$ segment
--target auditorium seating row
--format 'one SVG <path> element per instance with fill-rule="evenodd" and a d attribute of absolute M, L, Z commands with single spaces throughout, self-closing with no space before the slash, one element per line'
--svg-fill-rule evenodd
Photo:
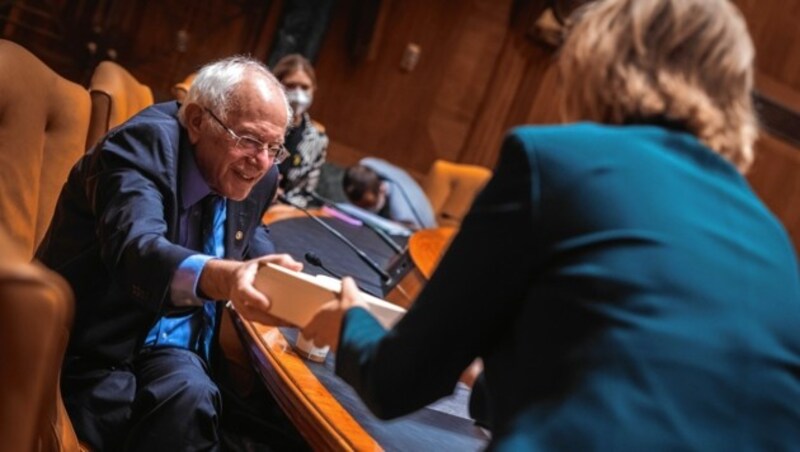
<path fill-rule="evenodd" d="M 114 62 L 104 61 L 95 70 L 88 90 L 61 77 L 30 52 L 11 41 L 0 40 L 0 148 L 0 301 L 0 400 L 0 435 L 4 450 L 25 451 L 77 451 L 82 450 L 63 405 L 58 385 L 60 368 L 67 343 L 74 309 L 73 295 L 67 283 L 58 275 L 31 260 L 36 247 L 45 233 L 53 214 L 58 195 L 74 162 L 111 128 L 123 122 L 141 109 L 153 103 L 153 96 L 149 88 L 139 83 L 123 68 Z"/>

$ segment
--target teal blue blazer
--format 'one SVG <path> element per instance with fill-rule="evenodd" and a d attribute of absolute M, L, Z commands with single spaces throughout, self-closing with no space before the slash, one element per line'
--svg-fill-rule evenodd
<path fill-rule="evenodd" d="M 800 445 L 800 287 L 796 255 L 784 228 L 760 201 L 734 167 L 689 134 L 654 126 L 607 126 L 585 123 L 565 126 L 515 128 L 506 138 L 495 174 L 476 201 L 441 264 L 406 316 L 391 331 L 384 331 L 364 309 L 351 309 L 345 317 L 336 364 L 337 373 L 353 386 L 377 417 L 392 418 L 414 411 L 452 392 L 462 370 L 478 356 L 485 362 L 484 383 L 493 436 L 490 447 L 499 450 L 703 450 L 796 450 Z"/>

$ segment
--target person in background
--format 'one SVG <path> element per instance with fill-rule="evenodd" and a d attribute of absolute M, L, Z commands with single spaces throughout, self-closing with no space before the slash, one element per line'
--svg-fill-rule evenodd
<path fill-rule="evenodd" d="M 476 200 L 438 268 L 406 315 L 387 332 L 365 308 L 353 281 L 346 278 L 340 297 L 325 304 L 302 333 L 318 346 L 336 346 L 336 372 L 353 387 L 376 416 L 387 420 L 417 410 L 452 391 L 463 369 L 477 356 L 483 359 L 484 371 L 472 390 L 486 401 L 474 409 L 492 430 L 491 450 L 703 450 L 797 450 L 800 438 L 800 278 L 794 247 L 782 225 L 759 199 L 741 174 L 752 164 L 756 124 L 751 97 L 754 51 L 744 20 L 729 0 L 603 0 L 590 3 L 576 17 L 559 55 L 564 114 L 570 125 L 518 127 L 506 136 L 494 176 Z"/>
<path fill-rule="evenodd" d="M 346 168 L 342 182 L 343 190 L 349 201 L 357 206 L 402 224 L 412 229 L 433 228 L 437 226 L 433 209 L 427 197 L 422 189 L 406 171 L 384 160 L 376 158 L 363 158 L 359 164 Z"/>
<path fill-rule="evenodd" d="M 318 186 L 321 170 L 326 158 L 328 139 L 323 127 L 311 119 L 308 113 L 317 85 L 314 69 L 308 60 L 299 54 L 291 54 L 279 59 L 272 72 L 283 85 L 293 113 L 285 145 L 290 155 L 279 166 L 281 176 L 280 183 L 280 190 L 291 201 L 305 207 L 310 199 L 304 192 L 314 192 Z"/>
<path fill-rule="evenodd" d="M 303 266 L 286 255 L 277 255 L 261 219 L 277 188 L 277 165 L 285 156 L 284 141 L 290 109 L 281 85 L 262 63 L 243 57 L 230 57 L 201 68 L 184 101 L 155 104 L 112 131 L 75 165 L 57 203 L 54 219 L 35 256 L 69 281 L 76 296 L 76 313 L 62 369 L 61 387 L 65 405 L 79 438 L 93 450 L 219 450 L 222 423 L 238 429 L 245 421 L 233 420 L 233 414 L 251 405 L 239 404 L 228 384 L 225 362 L 219 354 L 217 335 L 223 307 L 214 300 L 228 300 L 243 317 L 273 324 L 269 300 L 252 285 L 258 267 L 269 261 L 298 271 Z M 277 442 L 288 424 L 284 418 L 278 429 L 251 432 Z M 265 400 L 261 406 L 267 414 L 273 407 Z M 278 444 L 295 446 L 295 437 Z"/>

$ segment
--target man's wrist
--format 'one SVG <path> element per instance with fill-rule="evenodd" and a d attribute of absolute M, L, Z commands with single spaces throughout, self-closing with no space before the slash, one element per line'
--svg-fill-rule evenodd
<path fill-rule="evenodd" d="M 201 294 L 205 298 L 216 300 L 223 300 L 227 299 L 230 292 L 229 284 L 230 276 L 241 263 L 229 260 L 215 258 L 207 261 L 200 275 L 198 286 L 198 294 Z"/>

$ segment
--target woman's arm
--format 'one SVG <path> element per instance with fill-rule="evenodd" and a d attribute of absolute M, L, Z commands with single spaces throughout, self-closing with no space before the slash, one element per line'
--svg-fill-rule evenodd
<path fill-rule="evenodd" d="M 473 359 L 490 352 L 512 323 L 518 307 L 528 289 L 535 267 L 535 231 L 532 205 L 537 192 L 532 186 L 532 174 L 535 170 L 521 142 L 512 134 L 506 141 L 495 175 L 478 197 L 438 269 L 405 317 L 391 331 L 385 331 L 365 309 L 349 309 L 343 317 L 336 363 L 336 372 L 355 388 L 369 408 L 379 417 L 390 418 L 406 414 L 451 393 L 460 375 Z"/>

